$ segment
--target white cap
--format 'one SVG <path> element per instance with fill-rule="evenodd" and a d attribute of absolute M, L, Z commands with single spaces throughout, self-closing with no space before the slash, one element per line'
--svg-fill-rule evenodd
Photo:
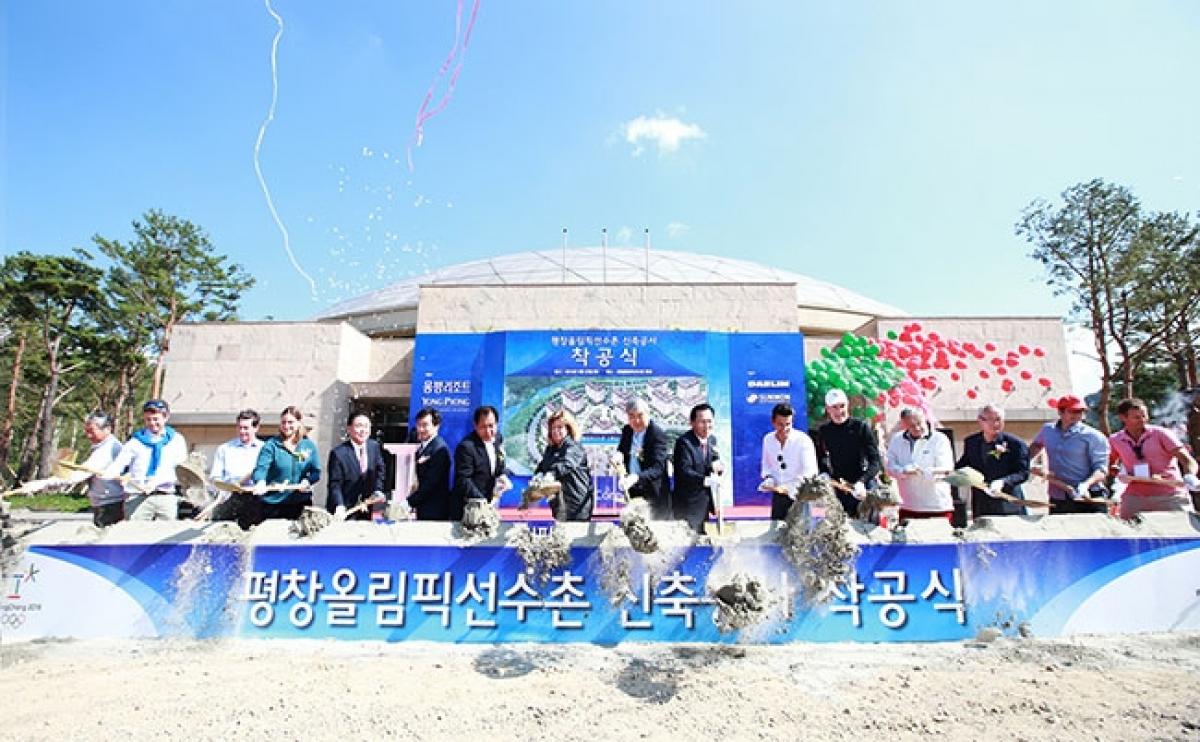
<path fill-rule="evenodd" d="M 825 405 L 830 406 L 838 404 L 848 404 L 848 398 L 844 391 L 834 388 L 827 392 L 825 399 Z"/>

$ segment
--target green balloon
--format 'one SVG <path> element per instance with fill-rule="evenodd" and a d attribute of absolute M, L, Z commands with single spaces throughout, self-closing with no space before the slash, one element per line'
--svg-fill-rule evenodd
<path fill-rule="evenodd" d="M 868 405 L 864 410 L 864 414 L 866 418 L 871 419 L 875 418 L 878 414 L 878 410 L 873 406 Z"/>
<path fill-rule="evenodd" d="M 867 346 L 866 351 L 869 356 L 874 357 L 878 356 L 880 352 L 879 346 L 871 344 Z"/>
<path fill-rule="evenodd" d="M 895 340 L 898 339 L 898 333 L 890 329 L 886 334 L 887 338 L 891 340 Z"/>

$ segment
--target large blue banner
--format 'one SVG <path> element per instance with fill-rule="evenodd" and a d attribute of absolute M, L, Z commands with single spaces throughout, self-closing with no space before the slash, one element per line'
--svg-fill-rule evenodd
<path fill-rule="evenodd" d="M 794 599 L 799 578 L 774 544 L 749 542 L 721 548 L 693 547 L 652 576 L 635 556 L 624 589 L 601 586 L 613 566 L 594 544 L 573 547 L 570 564 L 543 576 L 529 574 L 513 549 L 494 546 L 408 545 L 262 545 L 247 549 L 228 544 L 34 545 L 4 578 L 6 591 L 2 617 L 8 639 L 101 636 L 320 638 L 396 641 L 499 642 L 639 642 L 947 641 L 973 637 L 983 626 L 1036 635 L 1200 629 L 1194 586 L 1200 567 L 1200 538 L 1129 538 L 864 546 L 851 579 L 839 586 L 830 604 L 813 609 Z M 725 574 L 733 567 L 757 575 L 778 599 L 759 626 L 722 634 L 715 624 L 710 573 Z"/>
<path fill-rule="evenodd" d="M 625 423 L 625 405 L 633 397 L 646 400 L 653 419 L 666 430 L 671 440 L 688 429 L 690 408 L 704 401 L 714 407 L 719 447 L 732 462 L 732 482 L 735 505 L 767 505 L 770 495 L 757 491 L 761 437 L 770 430 L 770 410 L 778 402 L 791 402 L 797 409 L 797 428 L 806 430 L 803 336 L 798 333 L 716 333 L 710 332 L 573 330 L 569 331 L 521 331 L 480 334 L 421 334 L 416 339 L 412 417 L 422 407 L 435 407 L 443 413 L 442 433 L 452 448 L 472 429 L 471 410 L 486 403 L 502 411 L 500 423 L 510 475 L 518 486 L 501 501 L 502 506 L 517 506 L 520 487 L 534 471 L 546 444 L 545 418 L 555 409 L 566 409 L 576 416 L 597 484 L 599 506 L 611 505 L 617 482 L 608 461 Z"/>

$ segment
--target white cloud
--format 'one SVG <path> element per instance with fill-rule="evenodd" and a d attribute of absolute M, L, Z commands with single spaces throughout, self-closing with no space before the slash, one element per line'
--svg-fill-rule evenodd
<path fill-rule="evenodd" d="M 675 239 L 689 232 L 691 228 L 690 225 L 680 222 L 675 221 L 668 223 L 666 230 L 668 238 Z"/>
<path fill-rule="evenodd" d="M 677 118 L 658 113 L 653 117 L 640 116 L 622 124 L 621 129 L 627 143 L 633 145 L 633 156 L 638 158 L 645 150 L 645 145 L 652 144 L 657 146 L 660 156 L 678 151 L 683 142 L 693 139 L 704 139 L 708 135 L 698 125 L 685 122 Z"/>

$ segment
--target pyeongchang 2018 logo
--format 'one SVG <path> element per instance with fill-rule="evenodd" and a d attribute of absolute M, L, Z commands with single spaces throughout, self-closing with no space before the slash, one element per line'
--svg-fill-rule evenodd
<path fill-rule="evenodd" d="M 30 563 L 17 572 L 0 572 L 0 586 L 3 590 L 4 599 L 0 604 L 0 631 L 7 629 L 18 629 L 25 624 L 32 613 L 41 612 L 42 606 L 38 603 L 27 602 L 23 591 L 29 584 L 36 583 L 40 572 L 34 564 Z"/>

